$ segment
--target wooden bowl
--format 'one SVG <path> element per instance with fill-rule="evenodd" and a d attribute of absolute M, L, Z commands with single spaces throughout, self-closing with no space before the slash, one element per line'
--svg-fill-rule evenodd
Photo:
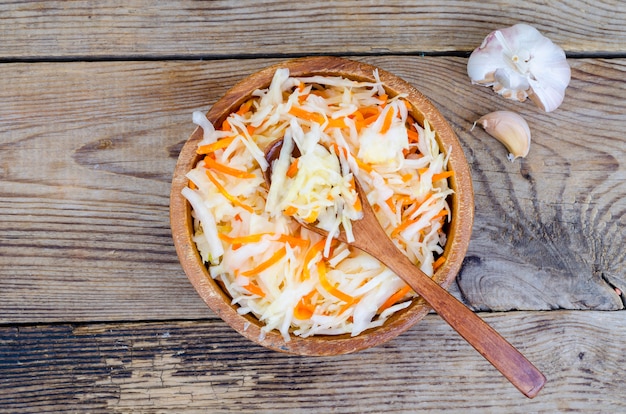
<path fill-rule="evenodd" d="M 326 356 L 350 353 L 378 345 L 388 341 L 405 331 L 422 319 L 431 309 L 421 298 L 414 299 L 411 305 L 389 318 L 383 326 L 368 330 L 354 337 L 347 334 L 336 336 L 314 336 L 304 339 L 293 335 L 287 343 L 277 330 L 262 335 L 261 330 L 263 324 L 251 315 L 241 315 L 237 313 L 237 305 L 230 305 L 231 299 L 210 276 L 200 257 L 192 238 L 193 230 L 190 205 L 180 193 L 189 181 L 184 175 L 195 166 L 201 157 L 196 154 L 197 143 L 202 139 L 202 129 L 197 127 L 182 149 L 175 169 L 171 188 L 170 215 L 173 238 L 182 267 L 199 295 L 216 314 L 243 336 L 265 347 L 275 350 L 294 354 Z M 435 131 L 441 148 L 445 152 L 451 150 L 448 167 L 456 173 L 450 180 L 450 187 L 455 191 L 449 202 L 452 212 L 444 254 L 447 259 L 434 275 L 434 280 L 445 288 L 451 284 L 460 268 L 468 247 L 472 228 L 474 211 L 472 181 L 469 167 L 456 135 L 440 113 L 427 98 L 405 81 L 385 71 L 377 69 L 389 97 L 404 92 L 413 108 L 411 114 L 421 125 L 426 118 Z M 314 57 L 293 60 L 270 67 L 253 74 L 237 84 L 222 97 L 208 112 L 207 117 L 215 125 L 220 125 L 224 119 L 250 97 L 254 90 L 268 87 L 277 68 L 289 68 L 291 76 L 340 76 L 359 81 L 374 81 L 373 72 L 376 68 L 367 64 L 335 57 Z"/>

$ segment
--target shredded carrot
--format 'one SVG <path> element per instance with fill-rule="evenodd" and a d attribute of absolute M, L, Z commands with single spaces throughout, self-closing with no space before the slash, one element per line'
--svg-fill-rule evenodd
<path fill-rule="evenodd" d="M 419 218 L 419 217 L 414 218 L 416 219 L 408 219 L 400 223 L 391 233 L 391 237 L 396 237 L 398 234 L 404 230 L 410 225 L 416 222 Z"/>
<path fill-rule="evenodd" d="M 310 121 L 315 122 L 321 125 L 325 122 L 325 118 L 321 114 L 307 111 L 299 107 L 292 106 L 288 113 L 299 118 Z"/>
<path fill-rule="evenodd" d="M 409 129 L 407 130 L 409 142 L 412 143 L 416 143 L 419 141 L 419 137 L 418 133 L 414 130 L 413 129 Z"/>
<path fill-rule="evenodd" d="M 436 174 L 433 174 L 432 179 L 433 182 L 440 180 L 445 179 L 454 175 L 454 172 L 452 171 L 444 171 L 444 172 Z"/>
<path fill-rule="evenodd" d="M 339 118 L 335 119 L 329 119 L 328 122 L 326 129 L 331 128 L 344 128 L 347 126 L 344 118 Z"/>
<path fill-rule="evenodd" d="M 296 214 L 297 212 L 297 208 L 294 206 L 290 205 L 284 210 L 284 214 L 288 216 L 292 216 Z"/>
<path fill-rule="evenodd" d="M 381 134 L 386 134 L 389 130 L 391 126 L 395 113 L 393 107 L 390 107 L 385 116 L 381 130 L 380 129 Z"/>
<path fill-rule="evenodd" d="M 196 189 L 198 188 L 193 181 L 189 180 L 188 183 L 188 187 L 191 189 Z"/>
<path fill-rule="evenodd" d="M 443 209 L 433 216 L 432 220 L 436 220 L 436 219 L 448 216 L 448 212 L 445 208 Z"/>
<path fill-rule="evenodd" d="M 296 306 L 294 310 L 294 317 L 301 320 L 305 320 L 310 318 L 314 313 L 316 306 L 310 302 L 317 291 L 313 290 L 310 293 L 302 297 Z"/>
<path fill-rule="evenodd" d="M 294 178 L 298 171 L 299 159 L 300 158 L 296 158 L 291 164 L 288 169 L 286 173 L 286 176 L 290 178 Z"/>
<path fill-rule="evenodd" d="M 440 256 L 433 264 L 433 268 L 435 271 L 439 269 L 445 262 L 446 260 L 445 256 Z"/>
<path fill-rule="evenodd" d="M 255 267 L 242 273 L 243 276 L 251 276 L 256 275 L 267 269 L 282 259 L 286 254 L 286 250 L 284 246 L 278 250 L 268 259 L 261 263 Z"/>
<path fill-rule="evenodd" d="M 373 169 L 371 165 L 366 163 L 355 157 L 355 160 L 360 169 L 361 169 L 369 173 L 370 171 L 371 173 Z"/>
<path fill-rule="evenodd" d="M 388 95 L 386 94 L 382 94 L 378 96 L 378 100 L 379 99 L 384 103 L 386 103 L 388 99 Z"/>
<path fill-rule="evenodd" d="M 253 103 L 253 99 L 249 99 L 249 100 L 243 103 L 237 111 L 236 113 L 239 115 L 242 115 L 248 112 L 249 112 L 250 109 Z"/>
<path fill-rule="evenodd" d="M 211 182 L 215 185 L 219 192 L 223 195 L 230 201 L 234 204 L 252 213 L 255 212 L 253 208 L 243 203 L 238 199 L 230 194 L 219 182 L 210 172 L 209 170 L 206 170 L 206 174 Z"/>
<path fill-rule="evenodd" d="M 235 169 L 228 166 L 220 163 L 216 161 L 210 157 L 205 157 L 204 159 L 206 167 L 238 178 L 255 178 L 256 175 L 247 171 Z"/>
<path fill-rule="evenodd" d="M 405 285 L 405 286 L 392 295 L 379 307 L 378 312 L 379 314 L 402 299 L 405 295 L 409 293 L 411 289 L 408 285 Z"/>
<path fill-rule="evenodd" d="M 356 199 L 353 205 L 356 211 L 358 212 L 362 211 L 362 204 L 359 196 L 357 195 Z"/>
<path fill-rule="evenodd" d="M 232 245 L 233 249 L 235 249 L 246 243 L 255 243 L 261 241 L 264 236 L 276 237 L 277 234 L 279 237 L 274 241 L 286 243 L 292 246 L 298 246 L 305 247 L 309 245 L 309 241 L 298 237 L 285 234 L 271 233 L 258 233 L 245 236 L 233 237 L 228 236 L 219 232 L 218 237 L 222 240 Z"/>
<path fill-rule="evenodd" d="M 325 244 L 325 239 L 322 239 L 312 246 L 307 252 L 305 256 L 302 274 L 302 280 L 306 280 L 310 278 L 310 272 L 309 268 L 312 261 L 318 254 L 323 252 Z"/>
<path fill-rule="evenodd" d="M 262 297 L 265 297 L 265 294 L 261 288 L 257 285 L 253 283 L 249 283 L 248 285 L 242 287 L 252 294 Z"/>
<path fill-rule="evenodd" d="M 395 214 L 397 210 L 396 211 L 396 206 L 392 199 L 392 197 L 390 197 L 386 200 L 385 201 L 386 205 L 390 208 L 391 211 Z"/>
<path fill-rule="evenodd" d="M 196 151 L 197 154 L 208 154 L 227 147 L 232 143 L 235 138 L 234 136 L 232 137 L 228 137 L 220 139 L 210 144 L 204 145 L 199 147 Z"/>
<path fill-rule="evenodd" d="M 232 131 L 232 128 L 229 122 L 228 123 L 228 119 L 225 119 L 222 123 L 221 130 L 226 131 Z"/>
<path fill-rule="evenodd" d="M 401 176 L 401 178 L 403 182 L 407 182 L 411 180 L 413 176 L 411 173 L 406 173 Z"/>
<path fill-rule="evenodd" d="M 317 219 L 319 215 L 319 211 L 315 210 L 312 210 L 307 217 L 303 218 L 304 221 L 308 223 L 314 223 Z"/>
<path fill-rule="evenodd" d="M 425 174 L 428 170 L 428 169 L 426 166 L 425 168 L 421 168 L 417 170 L 419 175 L 421 175 Z"/>
<path fill-rule="evenodd" d="M 246 127 L 246 131 L 247 131 L 249 135 L 253 135 L 256 129 L 257 128 L 251 125 L 247 125 Z"/>
<path fill-rule="evenodd" d="M 317 266 L 319 279 L 321 285 L 328 293 L 345 302 L 350 303 L 354 302 L 354 297 L 346 294 L 330 284 L 330 281 L 326 277 L 326 265 L 324 261 L 320 261 Z"/>

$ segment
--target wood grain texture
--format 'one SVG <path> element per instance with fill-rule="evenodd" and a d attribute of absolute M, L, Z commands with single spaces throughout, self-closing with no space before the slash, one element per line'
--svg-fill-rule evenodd
<path fill-rule="evenodd" d="M 472 413 L 583 412 L 623 412 L 626 408 L 623 396 L 626 391 L 622 369 L 626 361 L 622 346 L 626 341 L 626 325 L 622 312 L 518 312 L 481 315 L 527 355 L 547 376 L 548 384 L 534 400 L 525 398 L 435 315 L 429 315 L 419 324 L 384 346 L 340 357 L 299 357 L 276 353 L 252 344 L 218 320 L 187 322 L 24 326 L 18 327 L 0 327 L 0 410 L 13 413 L 47 412 L 142 413 L 170 412 L 183 413 L 208 412 L 274 413 L 279 412 L 301 413 L 438 412 L 461 410 Z"/>
<path fill-rule="evenodd" d="M 0 59 L 98 58 L 127 57 L 209 56 L 213 57 L 321 54 L 418 54 L 422 52 L 469 52 L 479 45 L 487 34 L 493 30 L 522 22 L 532 24 L 569 53 L 610 54 L 623 54 L 626 41 L 623 23 L 626 19 L 626 3 L 619 0 L 550 2 L 540 1 L 427 1 L 393 0 L 382 3 L 369 1 L 297 2 L 285 0 L 263 1 L 221 1 L 201 2 L 186 0 L 171 1 L 156 8 L 152 2 L 135 0 L 121 4 L 109 0 L 96 3 L 88 1 L 33 1 L 1 2 L 0 7 Z"/>
<path fill-rule="evenodd" d="M 0 64 L 0 323 L 177 319 L 212 317 L 181 271 L 172 245 L 168 215 L 169 183 L 179 149 L 194 128 L 190 120 L 193 109 L 207 110 L 230 86 L 248 74 L 272 64 L 275 60 L 167 62 L 73 62 Z M 530 103 L 519 104 L 498 99 L 489 89 L 471 86 L 465 75 L 465 58 L 392 56 L 361 59 L 403 77 L 432 99 L 457 132 L 472 168 L 477 216 L 468 255 L 453 292 L 474 309 L 622 309 L 624 296 L 614 290 L 626 291 L 626 254 L 623 247 L 626 236 L 626 144 L 623 136 L 626 88 L 624 59 L 572 59 L 573 79 L 562 107 L 547 116 Z M 533 142 L 528 158 L 510 163 L 502 146 L 479 129 L 471 130 L 474 120 L 495 109 L 511 109 L 523 115 L 531 126 Z"/>

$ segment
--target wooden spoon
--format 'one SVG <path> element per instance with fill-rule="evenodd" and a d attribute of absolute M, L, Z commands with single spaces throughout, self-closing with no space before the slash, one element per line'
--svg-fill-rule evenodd
<path fill-rule="evenodd" d="M 359 183 L 355 176 L 356 189 L 362 203 L 363 218 L 352 222 L 352 229 L 355 240 L 349 244 L 375 257 L 400 277 L 436 311 L 439 315 L 528 398 L 534 398 L 544 385 L 547 378 L 514 347 L 484 321 L 423 272 L 408 259 L 406 255 L 397 248 L 380 224 Z M 278 158 L 283 141 L 279 139 L 268 146 L 264 154 L 270 166 L 264 174 L 268 187 L 271 183 L 271 168 L 273 161 Z M 301 222 L 304 227 L 324 236 L 329 234 L 312 223 Z M 337 239 L 347 243 L 345 233 L 341 232 Z M 294 157 L 301 156 L 294 149 Z"/>

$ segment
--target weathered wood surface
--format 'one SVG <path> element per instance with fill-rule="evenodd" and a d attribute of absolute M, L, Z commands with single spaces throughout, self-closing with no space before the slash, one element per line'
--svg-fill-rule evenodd
<path fill-rule="evenodd" d="M 95 3 L 87 1 L 7 2 L 0 5 L 0 58 L 11 59 L 74 58 L 98 59 L 119 56 L 165 58 L 173 56 L 214 57 L 310 54 L 387 54 L 465 52 L 473 50 L 491 30 L 521 22 L 532 24 L 571 53 L 623 54 L 626 38 L 623 23 L 626 19 L 626 3 L 620 0 L 526 1 L 436 1 L 388 0 L 384 2 L 364 2 L 357 0 L 334 2 L 297 2 L 282 0 L 250 2 L 228 1 L 195 2 L 187 0 L 169 1 L 156 7 L 153 2 L 138 0 L 121 3 L 108 0 Z"/>
<path fill-rule="evenodd" d="M 0 131 L 1 141 L 0 224 L 0 322 L 119 320 L 203 317 L 208 313 L 183 275 L 173 250 L 168 221 L 169 181 L 180 146 L 193 129 L 190 113 L 196 109 L 206 110 L 234 81 L 277 60 L 244 61 L 174 62 L 128 62 L 18 63 L 0 65 Z M 617 97 L 626 95 L 626 69 L 625 60 L 572 60 L 573 80 L 563 107 L 548 116 L 529 104 L 515 104 L 496 99 L 488 89 L 471 86 L 466 78 L 464 57 L 367 57 L 363 59 L 406 78 L 433 100 L 456 130 L 471 164 L 476 196 L 476 219 L 469 254 L 459 277 L 457 294 L 476 309 L 620 309 L 624 306 L 614 287 L 626 292 L 625 220 L 626 200 L 626 146 L 622 132 L 626 127 L 626 101 Z M 473 121 L 483 114 L 502 107 L 518 111 L 530 122 L 534 141 L 528 158 L 509 163 L 504 147 L 477 128 L 471 131 Z"/>
<path fill-rule="evenodd" d="M 618 0 L 588 1 L 358 2 L 225 1 L 152 3 L 135 0 L 121 5 L 113 2 L 58 1 L 0 2 L 0 412 L 313 412 L 437 412 L 455 408 L 476 412 L 625 412 L 623 382 L 625 319 L 623 310 L 626 290 L 626 116 L 626 3 Z M 169 180 L 181 145 L 193 130 L 191 111 L 208 109 L 234 82 L 283 58 L 314 54 L 349 56 L 395 73 L 428 95 L 456 130 L 472 168 L 476 199 L 476 222 L 467 258 L 452 292 L 476 310 L 548 310 L 552 312 L 481 313 L 548 376 L 548 384 L 535 400 L 526 400 L 434 314 L 384 347 L 334 359 L 289 357 L 261 349 L 233 333 L 202 303 L 182 272 L 173 248 L 168 224 Z M 545 114 L 529 103 L 517 104 L 498 99 L 490 90 L 469 85 L 465 69 L 467 55 L 491 30 L 519 22 L 531 23 L 567 51 L 573 77 L 563 105 L 554 113 Z M 472 124 L 479 116 L 499 108 L 517 111 L 528 120 L 534 137 L 528 158 L 509 163 L 503 147 Z"/>
<path fill-rule="evenodd" d="M 0 411 L 13 413 L 56 412 L 61 411 L 103 413 L 139 412 L 148 413 L 164 412 L 317 413 L 395 413 L 464 411 L 474 413 L 583 412 L 624 412 L 626 387 L 622 369 L 626 361 L 622 346 L 626 341 L 626 322 L 620 312 L 577 312 L 555 311 L 538 313 L 523 312 L 485 315 L 487 320 L 536 362 L 548 378 L 547 385 L 535 399 L 529 401 L 465 343 L 437 315 L 431 315 L 407 332 L 386 345 L 350 355 L 330 358 L 298 357 L 276 353 L 249 343 L 220 321 L 69 325 L 65 324 L 0 328 Z"/>

